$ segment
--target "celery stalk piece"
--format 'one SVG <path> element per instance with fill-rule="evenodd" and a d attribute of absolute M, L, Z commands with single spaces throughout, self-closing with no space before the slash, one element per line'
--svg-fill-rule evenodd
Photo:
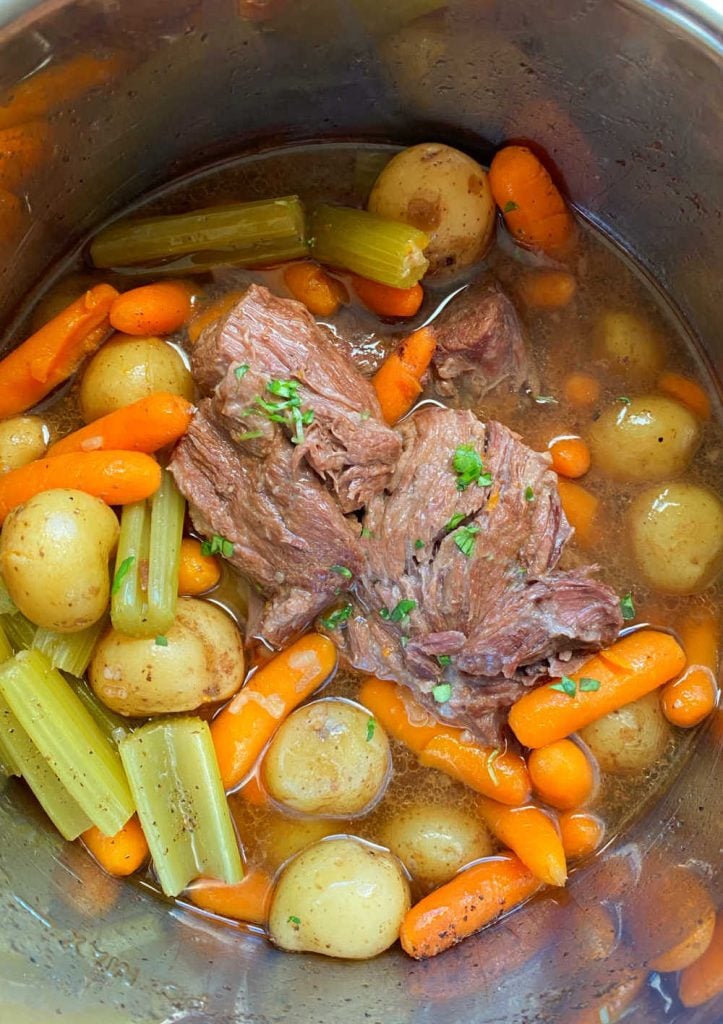
<path fill-rule="evenodd" d="M 163 634 L 173 623 L 176 611 L 181 544 L 185 512 L 185 500 L 177 489 L 170 473 L 164 469 L 160 487 L 151 500 L 151 516 L 148 569 L 146 626 L 149 634 Z"/>
<path fill-rule="evenodd" d="M 32 644 L 36 633 L 37 627 L 17 611 L 13 614 L 6 614 L 0 615 L 0 624 L 14 651 L 27 650 Z"/>
<path fill-rule="evenodd" d="M 238 844 L 222 783 L 208 724 L 201 719 L 187 717 L 150 722 L 121 740 L 119 750 L 137 807 L 141 824 L 149 845 L 158 879 L 166 896 L 176 896 L 195 878 L 203 874 L 232 884 L 242 879 L 243 871 Z"/>
<path fill-rule="evenodd" d="M 22 775 L 50 819 L 65 839 L 71 840 L 90 827 L 91 821 L 76 801 L 60 781 L 11 710 L 4 698 L 0 695 L 0 750 L 6 751 L 14 769 L 14 774 Z"/>
<path fill-rule="evenodd" d="M 101 702 L 83 679 L 69 675 L 64 677 L 71 688 L 98 725 L 103 733 L 116 749 L 119 738 L 138 724 L 138 720 L 125 718 L 112 711 Z"/>
<path fill-rule="evenodd" d="M 0 665 L 13 656 L 13 649 L 0 622 Z"/>
<path fill-rule="evenodd" d="M 69 685 L 41 651 L 22 651 L 0 667 L 0 690 L 12 712 L 39 752 L 91 822 L 106 835 L 113 835 L 120 830 L 135 809 L 119 756 L 96 722 Z"/>
<path fill-rule="evenodd" d="M 0 577 L 0 615 L 13 614 L 17 612 L 17 609 L 9 593 L 2 577 Z"/>
<path fill-rule="evenodd" d="M 145 594 L 142 586 L 144 569 L 147 565 L 150 539 L 150 507 L 146 501 L 126 505 L 122 510 L 120 531 L 111 596 L 111 617 L 114 628 L 125 635 L 132 636 L 148 635 L 145 619 Z"/>
<path fill-rule="evenodd" d="M 96 267 L 120 267 L 203 253 L 219 254 L 215 264 L 227 262 L 223 254 L 233 254 L 234 261 L 261 262 L 301 255 L 307 252 L 304 208 L 298 196 L 288 196 L 280 198 L 206 208 L 183 214 L 124 220 L 111 225 L 97 235 L 90 246 L 91 258 Z"/>
<path fill-rule="evenodd" d="M 407 288 L 417 283 L 427 269 L 428 262 L 423 253 L 430 241 L 425 233 L 411 226 L 381 218 L 362 210 L 319 204 L 313 211 L 311 253 L 320 262 L 343 268 L 368 278 L 394 287 Z"/>
<path fill-rule="evenodd" d="M 43 627 L 38 627 L 32 643 L 32 648 L 40 651 L 48 657 L 54 667 L 75 676 L 82 676 L 87 668 L 98 640 L 107 625 L 107 620 L 104 615 L 98 622 L 76 633 L 59 633 Z"/>

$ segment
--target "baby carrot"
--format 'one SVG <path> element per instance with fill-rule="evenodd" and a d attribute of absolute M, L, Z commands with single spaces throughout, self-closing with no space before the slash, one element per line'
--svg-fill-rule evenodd
<path fill-rule="evenodd" d="M 0 107 L 0 128 L 11 127 L 45 115 L 58 106 L 76 99 L 91 89 L 102 85 L 109 81 L 120 68 L 120 62 L 117 57 L 102 59 L 86 53 L 60 64 L 52 64 L 18 83 L 10 95 Z"/>
<path fill-rule="evenodd" d="M 718 665 L 719 633 L 719 621 L 717 611 L 709 609 L 697 609 L 684 618 L 680 626 L 681 635 L 689 667 L 680 677 L 667 684 L 661 692 L 661 707 L 670 723 L 682 728 L 691 728 L 698 724 L 714 710 L 718 696 L 716 677 Z"/>
<path fill-rule="evenodd" d="M 408 288 L 398 288 L 387 285 L 358 276 L 354 276 L 352 281 L 355 292 L 367 308 L 381 317 L 392 318 L 410 317 L 416 315 L 422 305 L 424 294 L 422 286 L 418 283 Z"/>
<path fill-rule="evenodd" d="M 255 806 L 264 806 L 268 804 L 268 797 L 261 785 L 257 774 L 253 774 L 249 779 L 237 792 L 246 802 Z"/>
<path fill-rule="evenodd" d="M 149 849 L 137 815 L 133 815 L 126 823 L 119 832 L 112 836 L 104 836 L 97 827 L 93 826 L 81 835 L 82 840 L 90 852 L 102 867 L 112 875 L 121 876 L 130 875 L 141 867 L 149 858 Z"/>
<path fill-rule="evenodd" d="M 315 633 L 311 633 L 302 637 L 256 672 L 237 695 L 224 707 L 211 724 L 211 731 L 224 787 L 230 789 L 238 785 L 248 773 L 283 719 L 332 675 L 336 666 L 336 648 L 328 638 Z"/>
<path fill-rule="evenodd" d="M 603 823 L 596 815 L 583 811 L 566 811 L 560 815 L 558 820 L 563 848 L 567 860 L 579 859 L 587 856 L 596 850 L 601 844 L 605 831 Z"/>
<path fill-rule="evenodd" d="M 188 324 L 187 331 L 190 342 L 195 344 L 203 330 L 219 318 L 227 314 L 244 296 L 246 290 L 236 290 L 219 297 L 204 305 Z"/>
<path fill-rule="evenodd" d="M 0 525 L 11 510 L 40 492 L 58 488 L 77 489 L 101 499 L 110 505 L 123 505 L 143 500 L 153 494 L 161 483 L 161 470 L 157 462 L 147 454 L 121 451 L 100 451 L 84 453 L 73 453 L 37 460 L 0 476 Z"/>
<path fill-rule="evenodd" d="M 393 424 L 410 410 L 422 390 L 420 382 L 430 365 L 436 346 L 435 335 L 431 328 L 425 327 L 413 332 L 383 362 L 372 379 L 382 410 L 384 417 L 389 424 Z"/>
<path fill-rule="evenodd" d="M 696 382 L 679 374 L 672 372 L 664 372 L 658 380 L 658 388 L 665 393 L 678 400 L 688 408 L 701 419 L 706 420 L 710 418 L 711 410 L 710 399 L 702 387 Z"/>
<path fill-rule="evenodd" d="M 680 631 L 689 664 L 707 667 L 715 676 L 718 666 L 720 627 L 718 609 L 705 608 L 692 611 L 683 619 L 680 625 Z"/>
<path fill-rule="evenodd" d="M 684 969 L 699 959 L 703 955 L 713 939 L 716 923 L 716 917 L 715 908 L 711 905 L 693 924 L 688 934 L 677 944 L 656 957 L 650 963 L 651 969 L 664 973 L 668 973 Z"/>
<path fill-rule="evenodd" d="M 679 673 L 685 665 L 685 654 L 675 639 L 668 634 L 647 629 L 628 634 L 610 647 L 591 658 L 577 671 L 555 683 L 542 685 L 524 694 L 510 709 L 509 724 L 518 739 L 525 747 L 538 748 L 566 737 L 588 724 L 654 690 Z"/>
<path fill-rule="evenodd" d="M 158 392 L 115 411 L 70 434 L 53 444 L 48 450 L 48 457 L 75 452 L 84 452 L 104 450 L 120 450 L 152 453 L 177 441 L 187 430 L 190 423 L 193 405 L 181 396 L 163 392 Z"/>
<path fill-rule="evenodd" d="M 181 541 L 181 547 L 178 586 L 178 594 L 186 596 L 195 596 L 204 593 L 219 582 L 221 571 L 218 559 L 212 555 L 203 555 L 201 542 L 194 538 L 185 538 Z"/>
<path fill-rule="evenodd" d="M 372 712 L 387 734 L 404 745 L 418 756 L 425 747 L 443 728 L 433 716 L 415 700 L 410 690 L 392 681 L 370 676 L 363 682 L 358 695 L 359 701 Z"/>
<path fill-rule="evenodd" d="M 509 847 L 539 880 L 552 886 L 563 886 L 568 878 L 564 851 L 557 828 L 550 815 L 534 805 L 519 807 L 507 807 L 492 800 L 482 798 L 479 804 L 482 819 L 491 832 L 505 847 Z"/>
<path fill-rule="evenodd" d="M 579 408 L 584 408 L 594 405 L 599 398 L 601 389 L 599 381 L 590 374 L 579 372 L 569 374 L 563 384 L 563 393 L 566 400 L 572 405 Z"/>
<path fill-rule="evenodd" d="M 406 913 L 400 931 L 400 942 L 405 952 L 416 959 L 435 956 L 466 938 L 534 894 L 540 886 L 540 882 L 513 853 L 505 852 L 498 856 L 484 860 L 462 871 L 450 881 L 424 898 Z"/>
<path fill-rule="evenodd" d="M 682 971 L 678 984 L 679 998 L 685 1007 L 694 1007 L 709 1001 L 723 991 L 723 909 L 717 915 L 714 931 L 709 945 L 700 957 Z"/>
<path fill-rule="evenodd" d="M 224 883 L 202 877 L 187 890 L 187 896 L 197 907 L 223 917 L 261 926 L 266 923 L 273 886 L 271 878 L 263 871 L 256 868 L 249 869 L 240 883 Z"/>
<path fill-rule="evenodd" d="M 507 228 L 518 243 L 526 247 L 539 250 L 551 256 L 564 255 L 571 247 L 575 234 L 574 221 L 566 203 L 544 166 L 528 147 L 512 145 L 499 150 L 491 163 L 488 180 L 496 203 L 502 212 Z"/>
<path fill-rule="evenodd" d="M 118 292 L 110 286 L 103 284 L 90 289 L 16 348 L 0 362 L 0 420 L 25 411 L 38 402 L 75 371 L 85 356 L 99 347 L 109 329 L 108 312 Z"/>
<path fill-rule="evenodd" d="M 552 466 L 556 473 L 567 478 L 579 478 L 589 471 L 591 461 L 590 450 L 587 444 L 581 437 L 575 436 L 558 437 L 549 443 L 549 450 L 552 456 Z"/>
<path fill-rule="evenodd" d="M 137 336 L 161 335 L 170 334 L 182 327 L 191 314 L 191 300 L 189 290 L 184 284 L 172 281 L 165 281 L 132 289 L 118 296 L 113 303 L 110 310 L 110 323 L 115 330 L 128 335 Z"/>
<path fill-rule="evenodd" d="M 334 315 L 342 304 L 348 300 L 348 296 L 342 283 L 334 278 L 316 264 L 307 261 L 291 262 L 285 269 L 283 275 L 285 285 L 294 297 L 303 303 L 314 316 L 327 317 Z"/>
<path fill-rule="evenodd" d="M 49 131 L 47 123 L 37 120 L 0 130 L 0 187 L 12 191 L 23 185 L 27 177 L 42 161 L 47 149 Z"/>
<path fill-rule="evenodd" d="M 599 501 L 597 497 L 578 484 L 563 478 L 558 478 L 558 490 L 564 513 L 568 521 L 575 531 L 576 538 L 584 548 L 591 546 L 597 539 L 597 528 L 596 519 L 599 505 Z"/>
<path fill-rule="evenodd" d="M 554 309 L 561 308 L 569 304 L 576 291 L 576 282 L 574 277 L 566 271 L 550 270 L 530 271 L 519 279 L 518 290 L 523 302 L 530 307 L 544 309 Z"/>
<path fill-rule="evenodd" d="M 556 808 L 564 810 L 580 806 L 588 801 L 594 789 L 595 779 L 593 768 L 588 758 L 580 747 L 569 739 L 562 739 L 532 751 L 528 759 L 528 769 L 534 790 L 542 801 Z"/>
<path fill-rule="evenodd" d="M 580 1013 L 565 1019 L 570 1024 L 602 1024 L 606 1022 L 613 1024 L 619 1020 L 623 1014 L 631 1005 L 644 985 L 648 973 L 641 969 L 634 969 L 620 981 L 608 986 L 604 994 L 595 997 Z M 632 1016 L 630 1020 L 632 1024 L 634 1019 Z"/>

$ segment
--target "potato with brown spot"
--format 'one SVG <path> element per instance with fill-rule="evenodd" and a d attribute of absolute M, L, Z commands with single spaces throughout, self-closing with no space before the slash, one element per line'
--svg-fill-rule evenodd
<path fill-rule="evenodd" d="M 8 472 L 42 457 L 46 451 L 48 440 L 47 430 L 42 420 L 36 416 L 17 416 L 0 422 L 0 474 Z"/>

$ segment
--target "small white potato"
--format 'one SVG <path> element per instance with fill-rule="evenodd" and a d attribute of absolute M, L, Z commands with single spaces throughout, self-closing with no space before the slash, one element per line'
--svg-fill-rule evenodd
<path fill-rule="evenodd" d="M 264 823 L 264 827 L 267 846 L 267 857 L 274 867 L 279 866 L 312 844 L 328 836 L 341 831 L 337 820 L 306 818 L 293 819 L 279 815 Z"/>
<path fill-rule="evenodd" d="M 640 773 L 647 769 L 662 756 L 670 739 L 671 729 L 661 710 L 658 691 L 654 691 L 636 701 L 632 702 L 586 726 L 580 731 L 580 735 L 596 759 L 601 770 L 613 774 Z"/>
<path fill-rule="evenodd" d="M 494 849 L 490 836 L 482 822 L 470 813 L 457 807 L 438 804 L 415 803 L 396 812 L 385 822 L 379 838 L 403 863 L 413 878 L 425 887 L 431 889 L 443 884 L 453 877 L 460 868 L 472 861 L 492 855 Z"/>
<path fill-rule="evenodd" d="M 269 918 L 269 935 L 274 943 L 286 950 L 314 952 L 329 956 L 352 959 L 368 959 L 381 953 L 396 941 L 403 918 L 410 906 L 409 885 L 400 862 L 391 854 L 353 837 L 334 837 L 317 843 L 295 857 L 282 872 L 273 895 Z"/>
<path fill-rule="evenodd" d="M 20 467 L 43 456 L 47 447 L 47 430 L 42 420 L 35 416 L 18 416 L 0 422 L 0 475 Z"/>
<path fill-rule="evenodd" d="M 165 644 L 159 644 L 156 637 L 127 637 L 111 628 L 101 639 L 96 647 L 89 669 L 89 682 L 97 697 L 110 709 L 125 716 L 141 716 L 188 711 L 228 698 L 241 687 L 244 677 L 244 656 L 241 636 L 231 617 L 212 603 L 182 596 L 178 601 L 175 621 L 165 634 Z"/>
<path fill-rule="evenodd" d="M 396 155 L 383 170 L 374 185 L 368 201 L 368 209 L 374 214 L 414 226 L 428 234 L 430 241 L 425 253 L 429 261 L 429 274 L 451 273 L 475 263 L 483 257 L 492 239 L 496 219 L 495 206 L 485 170 L 469 156 L 449 146 L 437 143 L 423 143 L 404 150 Z"/>
<path fill-rule="evenodd" d="M 700 431 L 697 419 L 688 409 L 673 399 L 662 396 L 646 396 L 632 399 L 629 403 L 618 402 L 604 411 L 590 429 L 589 438 L 593 463 L 601 472 L 615 479 L 627 481 L 656 481 L 681 474 L 692 460 L 700 441 Z"/>
<path fill-rule="evenodd" d="M 10 595 L 20 611 L 35 624 L 60 632 L 77 632 L 97 622 L 107 611 L 110 593 L 109 559 L 116 547 L 119 531 L 118 518 L 104 502 L 83 492 L 69 489 L 56 489 L 39 493 L 7 515 L 0 539 L 0 571 Z"/>
<path fill-rule="evenodd" d="M 262 766 L 263 780 L 271 798 L 296 811 L 315 816 L 351 816 L 363 813 L 380 797 L 388 780 L 391 762 L 389 743 L 385 732 L 363 707 L 339 698 L 324 698 L 300 707 L 283 722 L 270 744 Z"/>
<path fill-rule="evenodd" d="M 597 353 L 616 369 L 626 374 L 637 378 L 654 376 L 662 367 L 665 357 L 664 346 L 659 335 L 650 324 L 634 313 L 626 311 L 609 311 L 602 313 L 597 326 Z"/>
<path fill-rule="evenodd" d="M 193 397 L 193 384 L 191 375 L 178 352 L 160 337 L 133 337 L 117 333 L 94 355 L 83 374 L 80 390 L 81 415 L 87 423 L 127 405 L 160 391 L 181 395 L 190 401 Z"/>
<path fill-rule="evenodd" d="M 708 585 L 719 573 L 723 559 L 723 505 L 716 494 L 704 487 L 691 483 L 674 482 L 647 489 L 636 498 L 629 511 L 634 551 L 638 565 L 652 587 L 659 591 L 677 594 L 692 594 Z"/>

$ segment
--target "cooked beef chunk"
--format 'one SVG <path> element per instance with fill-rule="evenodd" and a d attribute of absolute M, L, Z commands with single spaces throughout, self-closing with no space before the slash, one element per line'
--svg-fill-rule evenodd
<path fill-rule="evenodd" d="M 273 296 L 267 289 L 253 284 L 232 311 L 205 329 L 194 348 L 192 363 L 194 378 L 205 395 L 215 394 L 215 412 L 235 439 L 244 438 L 254 456 L 269 458 L 269 452 L 277 449 L 280 430 L 296 440 L 293 462 L 294 470 L 305 460 L 336 494 L 344 513 L 360 508 L 388 485 L 400 451 L 399 436 L 384 424 L 374 389 L 335 345 L 330 333 L 318 325 L 301 303 Z M 289 381 L 300 402 L 296 410 L 282 406 L 288 395 L 282 384 Z M 274 393 L 268 389 L 271 382 L 282 382 L 281 393 Z"/>
<path fill-rule="evenodd" d="M 621 624 L 618 598 L 610 588 L 591 578 L 587 569 L 563 572 L 554 569 L 571 531 L 562 511 L 548 455 L 529 450 L 509 429 L 494 421 L 485 426 L 471 412 L 426 408 L 403 423 L 404 450 L 388 493 L 371 499 L 364 519 L 366 567 L 356 587 L 355 608 L 341 641 L 352 664 L 365 671 L 398 680 L 422 694 L 438 715 L 483 737 L 494 739 L 504 711 L 525 688 L 565 665 L 571 670 L 585 653 L 614 641 Z M 492 482 L 459 488 L 452 460 L 459 446 L 470 446 L 480 454 Z M 432 698 L 432 689 L 441 682 L 451 682 L 451 698 L 441 705 Z"/>
<path fill-rule="evenodd" d="M 527 389 L 536 391 L 536 376 L 529 358 L 522 327 L 512 302 L 495 282 L 488 279 L 464 290 L 447 305 L 434 324 L 437 335 L 437 347 L 434 363 L 437 376 L 436 388 L 440 395 L 455 396 L 459 384 L 473 397 L 480 398 L 503 383 L 511 390 Z"/>
<path fill-rule="evenodd" d="M 250 624 L 251 630 L 280 645 L 336 599 L 336 595 L 348 586 L 348 580 L 330 568 L 344 565 L 357 577 L 363 566 L 358 524 L 343 517 L 337 502 L 313 471 L 303 464 L 294 465 L 295 451 L 280 433 L 271 441 L 263 459 L 250 454 L 247 445 L 235 445 L 214 414 L 212 400 L 203 400 L 187 434 L 176 448 L 170 467 L 180 491 L 188 498 L 195 528 L 205 536 L 219 534 L 233 543 L 234 549 L 229 561 L 254 581 L 268 599 L 258 622 Z"/>

